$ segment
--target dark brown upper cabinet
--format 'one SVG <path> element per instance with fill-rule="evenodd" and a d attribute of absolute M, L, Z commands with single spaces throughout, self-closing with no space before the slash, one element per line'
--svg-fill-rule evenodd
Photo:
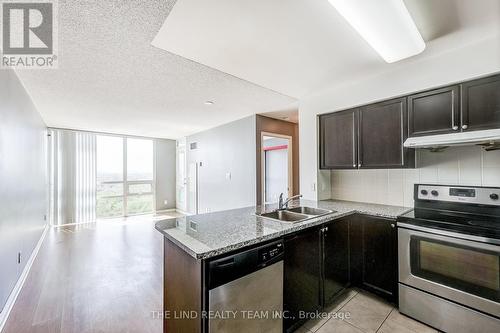
<path fill-rule="evenodd" d="M 404 140 L 407 138 L 407 115 L 406 98 L 399 98 L 365 106 L 360 108 L 359 115 L 359 134 L 358 157 L 358 168 L 393 168 L 414 167 L 415 157 L 415 151 L 412 149 L 407 149 L 403 147 Z"/>
<path fill-rule="evenodd" d="M 442 134 L 456 132 L 460 130 L 459 90 L 459 85 L 448 87 L 411 95 L 408 98 L 409 130 L 409 137 L 416 136 Z"/>
<path fill-rule="evenodd" d="M 319 116 L 320 163 L 320 169 L 353 169 L 357 168 L 357 158 L 358 118 L 358 108 Z"/>
<path fill-rule="evenodd" d="M 415 167 L 415 151 L 411 149 L 406 149 L 402 146 L 407 136 L 407 117 L 406 98 L 400 98 L 369 105 L 359 108 L 319 116 L 320 150 L 320 169 L 396 168 Z"/>
<path fill-rule="evenodd" d="M 472 81 L 461 84 L 461 106 L 462 116 L 461 127 L 462 131 L 500 128 L 500 75 L 489 77 Z"/>

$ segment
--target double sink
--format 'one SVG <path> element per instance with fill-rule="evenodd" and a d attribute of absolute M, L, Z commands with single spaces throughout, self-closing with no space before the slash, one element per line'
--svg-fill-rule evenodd
<path fill-rule="evenodd" d="M 291 223 L 300 222 L 309 219 L 328 214 L 335 213 L 335 211 L 324 209 L 308 207 L 302 206 L 297 207 L 289 208 L 286 209 L 273 211 L 272 212 L 256 214 L 262 217 L 270 219 L 277 220 L 281 222 L 287 222 Z"/>

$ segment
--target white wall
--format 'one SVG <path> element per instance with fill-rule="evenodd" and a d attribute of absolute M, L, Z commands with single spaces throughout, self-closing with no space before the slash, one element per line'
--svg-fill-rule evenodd
<path fill-rule="evenodd" d="M 44 217 L 47 213 L 47 196 L 48 190 L 47 181 L 47 131 L 46 126 L 14 71 L 9 69 L 1 69 L 0 74 L 0 313 L 7 298 L 13 289 L 40 238 L 47 223 Z M 0 331 L 4 316 L 5 310 L 0 316 Z M 18 264 L 18 253 L 21 253 L 21 262 Z"/>
<path fill-rule="evenodd" d="M 340 86 L 323 89 L 300 101 L 299 108 L 300 158 L 300 185 L 302 194 L 308 199 L 328 198 L 331 193 L 328 184 L 330 180 L 329 172 L 319 172 L 318 168 L 316 115 L 348 108 L 418 91 L 490 74 L 500 72 L 500 35 L 493 38 L 482 40 L 459 49 L 449 50 L 431 58 L 413 58 L 394 64 L 394 70 Z"/>
<path fill-rule="evenodd" d="M 176 180 L 176 141 L 164 139 L 155 139 L 155 162 L 156 182 L 155 186 L 156 194 L 156 211 L 174 208 L 176 207 L 176 194 L 175 190 Z M 167 202 L 165 205 L 165 199 Z"/>
<path fill-rule="evenodd" d="M 187 137 L 187 164 L 194 162 L 201 163 L 198 173 L 198 189 L 199 213 L 211 212 L 255 205 L 256 201 L 256 120 L 254 115 Z M 191 151 L 190 146 L 192 142 L 197 142 L 197 149 Z"/>
<path fill-rule="evenodd" d="M 331 184 L 332 198 L 336 199 L 413 207 L 413 184 L 418 183 L 427 183 L 434 184 L 491 186 L 500 187 L 500 150 L 488 152 L 477 146 L 449 148 L 442 152 L 436 153 L 425 150 L 418 150 L 418 169 L 346 170 L 339 170 L 331 172 Z"/>

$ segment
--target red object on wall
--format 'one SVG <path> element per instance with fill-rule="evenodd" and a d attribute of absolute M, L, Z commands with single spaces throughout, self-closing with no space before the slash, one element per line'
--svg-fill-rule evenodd
<path fill-rule="evenodd" d="M 264 149 L 263 147 L 264 151 L 278 150 L 287 149 L 288 147 L 288 145 L 279 145 L 277 146 L 264 147 Z"/>

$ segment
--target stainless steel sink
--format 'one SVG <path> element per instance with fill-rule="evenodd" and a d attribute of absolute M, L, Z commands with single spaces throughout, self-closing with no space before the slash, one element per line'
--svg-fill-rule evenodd
<path fill-rule="evenodd" d="M 298 222 L 313 218 L 319 216 L 334 213 L 335 211 L 323 209 L 308 207 L 301 206 L 282 210 L 277 210 L 272 212 L 266 213 L 256 214 L 262 217 L 277 220 L 283 222 Z"/>
<path fill-rule="evenodd" d="M 260 216 L 285 222 L 296 222 L 304 220 L 309 218 L 309 216 L 307 215 L 296 213 L 292 213 L 288 211 L 284 210 L 280 210 L 282 211 L 275 211 L 267 213 L 260 214 Z"/>
<path fill-rule="evenodd" d="M 300 207 L 296 207 L 288 209 L 287 210 L 287 211 L 295 213 L 303 214 L 307 215 L 318 216 L 333 213 L 333 211 L 324 209 L 308 207 L 302 206 L 298 206 Z"/>

